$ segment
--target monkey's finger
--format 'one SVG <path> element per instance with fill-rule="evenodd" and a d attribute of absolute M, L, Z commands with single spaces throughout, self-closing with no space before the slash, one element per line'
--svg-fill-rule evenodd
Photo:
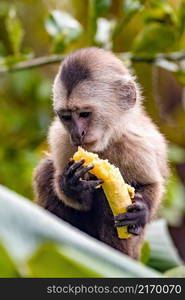
<path fill-rule="evenodd" d="M 79 161 L 75 162 L 70 166 L 66 172 L 66 176 L 71 176 L 75 173 L 76 169 L 77 169 L 81 166 L 82 166 L 85 161 L 86 160 L 82 159 Z"/>
<path fill-rule="evenodd" d="M 64 170 L 64 174 L 66 174 L 69 168 L 74 162 L 74 160 L 70 159 L 67 164 Z"/>
<path fill-rule="evenodd" d="M 131 225 L 136 225 L 138 222 L 138 220 L 125 220 L 121 221 L 115 221 L 115 227 L 119 227 Z"/>
<path fill-rule="evenodd" d="M 82 167 L 77 171 L 76 171 L 74 175 L 75 177 L 75 179 L 79 179 L 79 178 L 84 176 L 82 175 L 84 175 L 90 170 L 94 168 L 94 165 L 92 164 L 87 165 L 86 167 Z"/>
<path fill-rule="evenodd" d="M 129 225 L 127 231 L 132 234 L 138 236 L 136 235 L 140 235 L 142 232 L 142 226 L 138 225 Z"/>
<path fill-rule="evenodd" d="M 67 166 L 70 167 L 74 162 L 74 160 L 72 159 L 70 159 Z"/>
<path fill-rule="evenodd" d="M 127 209 L 128 212 L 139 211 L 141 211 L 146 208 L 146 207 L 145 203 L 141 201 L 138 201 L 128 206 Z"/>
<path fill-rule="evenodd" d="M 137 200 L 142 201 L 143 199 L 142 194 L 138 192 L 135 192 L 134 201 L 139 201 Z"/>
<path fill-rule="evenodd" d="M 114 217 L 114 220 L 119 222 L 120 221 L 130 220 L 137 219 L 138 217 L 138 212 L 125 212 L 127 213 L 122 213 Z"/>
<path fill-rule="evenodd" d="M 98 180 L 91 180 L 87 181 L 82 179 L 80 179 L 80 181 L 83 185 L 84 190 L 86 190 L 94 188 L 99 185 L 103 183 L 104 181 L 100 179 Z"/>

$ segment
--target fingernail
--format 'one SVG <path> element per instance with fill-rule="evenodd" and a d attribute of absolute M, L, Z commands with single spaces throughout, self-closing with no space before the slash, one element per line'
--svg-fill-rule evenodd
<path fill-rule="evenodd" d="M 94 164 L 91 163 L 87 166 L 90 168 L 94 167 Z"/>

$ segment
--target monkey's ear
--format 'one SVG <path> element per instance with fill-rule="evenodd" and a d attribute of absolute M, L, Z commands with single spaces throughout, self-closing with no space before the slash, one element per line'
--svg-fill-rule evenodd
<path fill-rule="evenodd" d="M 130 80 L 126 82 L 123 82 L 122 80 L 118 80 L 114 82 L 114 85 L 116 92 L 119 106 L 124 109 L 127 109 L 134 106 L 136 101 L 137 96 L 136 91 L 136 87 L 133 81 Z"/>

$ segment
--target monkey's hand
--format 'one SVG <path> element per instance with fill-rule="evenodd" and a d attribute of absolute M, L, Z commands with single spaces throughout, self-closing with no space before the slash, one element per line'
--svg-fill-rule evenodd
<path fill-rule="evenodd" d="M 78 201 L 81 203 L 87 200 L 86 198 L 88 198 L 87 195 L 93 191 L 97 186 L 103 183 L 103 180 L 98 180 L 100 179 L 94 180 L 85 180 L 84 177 L 85 174 L 94 167 L 93 164 L 90 164 L 85 167 L 82 166 L 85 161 L 83 158 L 82 160 L 75 162 L 74 160 L 70 160 L 67 166 L 64 171 L 61 182 L 61 187 L 63 192 L 66 196 L 70 198 Z"/>
<path fill-rule="evenodd" d="M 120 214 L 114 217 L 116 227 L 127 226 L 128 226 L 128 232 L 134 235 L 140 235 L 142 232 L 144 227 L 148 221 L 149 219 L 149 211 L 147 206 L 143 200 L 141 195 L 136 193 L 133 203 L 127 207 L 127 212 L 125 213 Z"/>

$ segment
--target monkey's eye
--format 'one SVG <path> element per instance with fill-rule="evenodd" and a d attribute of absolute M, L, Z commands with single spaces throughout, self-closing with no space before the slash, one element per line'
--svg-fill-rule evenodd
<path fill-rule="evenodd" d="M 71 119 L 71 115 L 63 115 L 59 117 L 64 121 L 70 121 Z"/>
<path fill-rule="evenodd" d="M 90 116 L 90 112 L 81 112 L 79 115 L 79 117 L 84 118 L 86 118 Z"/>

